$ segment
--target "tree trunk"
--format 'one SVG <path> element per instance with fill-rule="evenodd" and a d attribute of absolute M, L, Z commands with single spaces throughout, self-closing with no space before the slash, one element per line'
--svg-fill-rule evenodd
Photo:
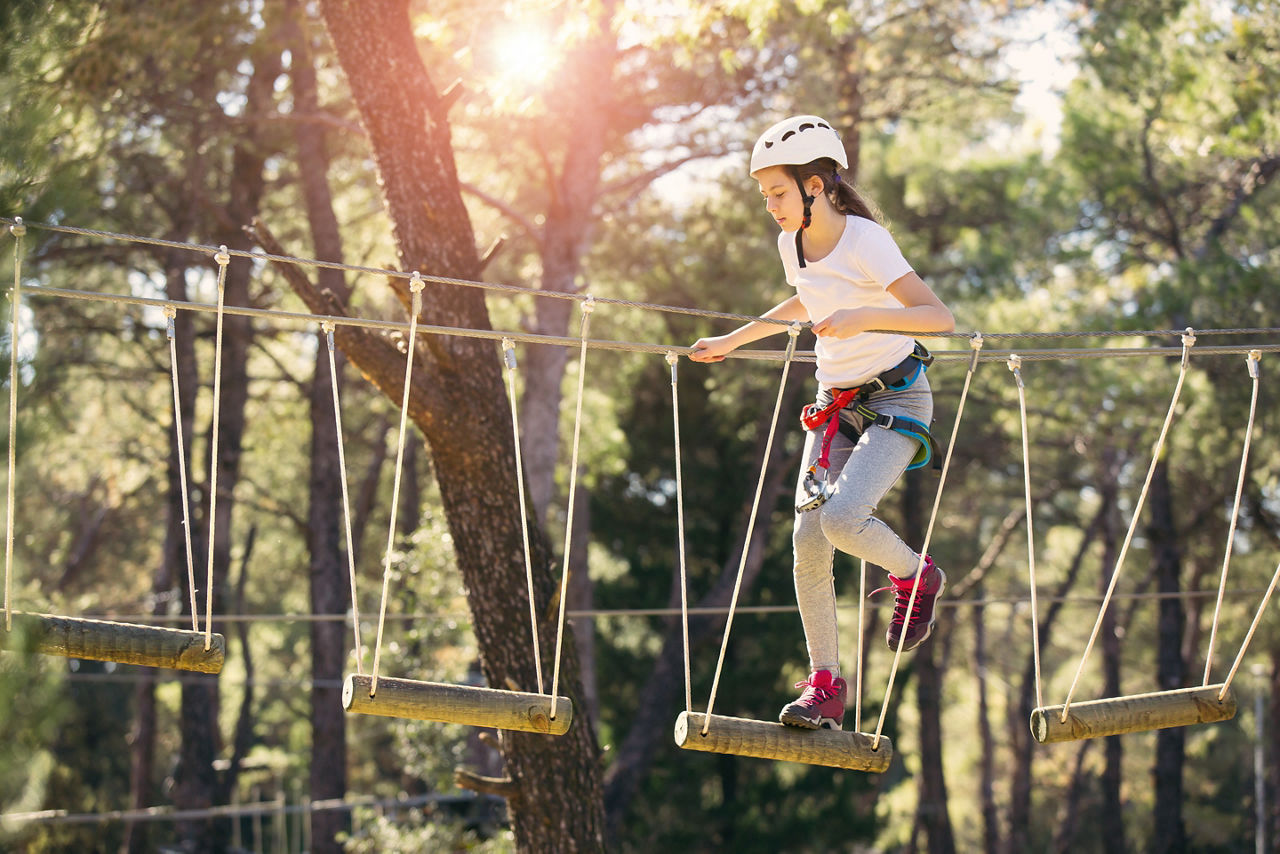
<path fill-rule="evenodd" d="M 567 607 L 571 610 L 588 611 L 594 609 L 594 589 L 589 572 L 589 554 L 588 550 L 591 528 L 591 493 L 579 483 L 575 499 L 575 517 L 570 552 Z M 595 625 L 593 617 L 572 622 L 582 672 L 583 694 L 583 708 L 580 713 L 590 718 L 596 727 L 599 723 L 599 700 L 597 680 L 593 664 L 595 660 Z"/>
<path fill-rule="evenodd" d="M 309 393 L 310 422 L 312 426 L 309 479 L 308 539 L 311 610 L 314 615 L 344 615 L 349 605 L 342 481 L 337 452 L 337 431 L 326 335 L 320 334 Z M 313 801 L 345 798 L 347 783 L 345 720 L 341 704 L 341 684 L 348 655 L 344 622 L 313 620 L 310 625 L 312 688 L 310 701 L 311 751 L 308 797 Z M 316 259 L 341 262 L 344 256 L 339 225 L 334 211 L 328 180 L 329 161 L 323 132 L 299 125 L 295 132 L 301 188 Z M 290 0 L 286 23 L 293 59 L 290 70 L 296 111 L 309 114 L 319 111 L 314 60 L 306 34 L 308 19 L 296 0 Z M 342 854 L 338 835 L 349 828 L 349 813 L 341 810 L 322 810 L 305 817 L 310 823 L 311 851 L 321 854 Z M 345 303 L 350 293 L 342 270 L 317 268 L 318 287 Z M 335 356 L 338 389 L 343 385 L 342 369 L 346 360 L 339 352 Z"/>
<path fill-rule="evenodd" d="M 186 543 L 177 432 L 171 424 L 169 432 L 169 457 L 167 469 L 167 502 L 165 536 L 162 561 L 153 578 L 152 613 L 166 613 L 172 594 L 186 590 Z M 155 672 L 143 671 L 135 693 L 135 723 L 130 737 L 131 753 L 131 808 L 143 809 L 153 805 L 154 784 L 152 779 L 156 741 L 156 722 Z M 198 378 L 194 372 L 193 314 L 180 311 L 175 317 L 175 342 L 179 364 L 178 388 L 182 409 L 172 414 L 174 424 L 181 424 L 182 452 L 187 464 L 186 475 L 190 483 L 191 443 Z M 176 302 L 187 300 L 185 272 L 186 255 L 171 250 L 162 257 L 166 273 L 166 296 Z M 128 823 L 122 848 L 130 854 L 140 854 L 151 849 L 147 823 Z M 193 556 L 199 553 L 193 531 Z"/>
<path fill-rule="evenodd" d="M 426 437 L 471 610 L 484 672 L 491 686 L 534 691 L 536 682 L 528 636 L 522 537 L 510 421 L 497 349 L 492 342 L 458 338 L 425 338 L 410 357 L 417 361 L 408 414 Z M 480 270 L 470 222 L 460 197 L 444 104 L 424 68 L 404 0 L 323 0 L 322 13 L 370 139 L 402 267 L 455 278 L 474 279 Z M 507 790 L 513 828 L 519 850 L 557 852 L 595 851 L 604 849 L 599 753 L 590 719 L 579 718 L 562 738 L 504 731 L 499 737 L 512 787 Z M 344 326 L 338 339 L 345 352 L 381 391 L 398 402 L 403 391 L 404 357 L 379 337 Z M 424 295 L 423 319 L 436 325 L 490 329 L 482 292 L 472 288 L 431 283 Z M 544 618 L 541 633 L 555 636 L 555 614 L 548 609 L 555 586 L 545 539 L 534 525 L 535 599 Z M 565 645 L 559 690 L 581 699 L 576 651 L 570 636 Z M 392 286 L 408 302 L 403 280 Z"/>
<path fill-rule="evenodd" d="M 218 447 L 210 446 L 207 460 L 216 460 L 217 489 L 213 537 L 209 538 L 209 489 L 204 489 L 205 543 L 212 539 L 213 613 L 218 614 L 225 596 L 232 546 L 232 519 L 243 448 L 249 387 L 248 355 L 254 333 L 250 318 L 229 315 L 224 317 L 221 370 L 220 407 L 217 427 Z M 195 676 L 182 682 L 181 715 L 184 733 L 174 789 L 175 808 L 184 810 L 208 808 L 225 800 L 239 770 L 233 766 L 220 780 L 212 765 L 222 743 L 218 727 L 219 695 L 217 676 Z M 230 224 L 217 240 L 232 249 L 248 250 L 252 246 L 240 227 L 253 221 L 265 189 L 264 167 L 270 151 L 258 131 L 250 130 L 241 137 L 232 154 L 225 212 Z M 282 69 L 281 49 L 269 46 L 255 58 L 255 67 L 246 92 L 246 112 L 251 115 L 265 114 L 274 100 L 274 84 Z M 178 822 L 179 834 L 187 847 L 198 854 L 225 850 L 230 831 L 227 819 L 194 819 Z M 241 259 L 226 266 L 225 304 L 245 306 L 250 305 L 251 264 Z"/>
<path fill-rule="evenodd" d="M 1266 804 L 1267 826 L 1267 839 L 1272 848 L 1280 847 L 1280 642 L 1272 646 L 1270 653 L 1269 699 L 1264 744 L 1264 767 L 1268 769 L 1264 783 L 1264 796 Z"/>
<path fill-rule="evenodd" d="M 928 837 L 928 850 L 933 854 L 951 854 L 956 850 L 954 835 L 949 815 L 943 759 L 941 721 L 942 685 L 942 669 L 936 651 L 950 632 L 948 626 L 939 624 L 933 637 L 913 653 L 919 721 L 920 755 L 921 771 L 919 785 L 918 815 Z M 912 546 L 919 550 L 927 523 L 924 511 L 923 476 L 919 471 L 905 475 L 902 481 L 903 530 Z"/>
<path fill-rule="evenodd" d="M 1066 803 L 1054 838 L 1053 851 L 1057 854 L 1066 854 L 1077 849 L 1074 840 L 1079 818 L 1080 805 L 1088 776 L 1084 767 L 1086 758 L 1093 744 L 1093 741 L 1085 740 L 1079 744 L 1067 794 Z"/>
<path fill-rule="evenodd" d="M 1127 851 L 1122 800 L 1123 763 L 1123 739 L 1117 735 L 1105 739 L 1104 751 L 1105 761 L 1101 782 L 1100 824 L 1103 849 L 1108 854 L 1122 854 Z M 1110 581 L 1109 570 L 1114 569 L 1118 555 L 1120 521 L 1117 508 L 1118 470 L 1114 452 L 1109 451 L 1104 454 L 1105 463 L 1099 489 L 1102 502 L 1102 538 L 1103 542 L 1102 565 L 1106 569 L 1099 577 L 1100 587 L 1104 592 Z M 1114 609 L 1109 608 L 1103 619 L 1100 635 L 1104 677 L 1104 697 L 1121 695 L 1121 641 Z"/>
<path fill-rule="evenodd" d="M 1036 695 L 1034 657 L 1029 655 L 1022 676 L 1010 698 L 1008 718 L 1008 732 L 1015 761 L 1011 784 L 1009 819 L 1009 833 L 1004 849 L 1013 854 L 1031 850 L 1031 794 L 1034 751 L 1028 723 Z M 1100 510 L 1083 533 L 1083 537 L 1066 575 L 1054 591 L 1052 604 L 1042 616 L 1040 626 L 1032 629 L 1037 631 L 1041 650 L 1046 649 L 1051 630 L 1063 608 L 1063 598 L 1073 587 L 1083 565 L 1085 556 L 1100 532 L 1104 511 Z"/>
<path fill-rule="evenodd" d="M 1153 771 L 1155 796 L 1153 850 L 1159 854 L 1173 854 L 1187 850 L 1187 843 L 1182 811 L 1185 750 L 1185 730 L 1181 728 L 1160 729 L 1156 735 L 1156 759 Z M 1180 593 L 1181 556 L 1177 543 L 1177 528 L 1174 515 L 1172 490 L 1167 462 L 1161 460 L 1156 467 L 1150 489 L 1151 520 L 1148 528 L 1156 571 L 1158 592 L 1168 594 Z M 1183 609 L 1181 599 L 1171 596 L 1160 601 L 1158 626 L 1157 675 L 1159 690 L 1173 690 L 1184 686 L 1185 670 L 1182 653 Z"/>
<path fill-rule="evenodd" d="M 980 764 L 980 794 L 984 847 L 985 854 L 998 854 L 1000 838 L 999 818 L 994 795 L 995 778 L 994 763 L 996 746 L 992 733 L 988 697 L 985 619 L 985 607 L 979 604 L 973 607 L 974 631 L 974 667 L 977 679 L 978 703 L 978 721 L 981 757 Z M 974 600 L 982 602 L 985 587 L 980 583 L 974 587 Z"/>

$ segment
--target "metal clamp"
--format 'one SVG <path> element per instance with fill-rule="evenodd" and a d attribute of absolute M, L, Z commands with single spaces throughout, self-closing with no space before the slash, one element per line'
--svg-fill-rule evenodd
<path fill-rule="evenodd" d="M 811 466 L 806 475 L 803 487 L 807 497 L 796 503 L 796 513 L 802 513 L 816 509 L 824 504 L 835 494 L 835 490 L 827 483 L 825 478 L 819 479 L 816 475 L 816 466 Z"/>

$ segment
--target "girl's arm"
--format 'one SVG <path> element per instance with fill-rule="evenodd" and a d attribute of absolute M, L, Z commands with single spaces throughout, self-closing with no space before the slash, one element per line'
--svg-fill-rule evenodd
<path fill-rule="evenodd" d="M 694 352 L 689 355 L 690 359 L 697 362 L 721 362 L 729 352 L 751 342 L 786 330 L 786 326 L 758 321 L 752 321 L 738 329 L 725 335 L 700 339 L 693 344 Z M 766 318 L 789 321 L 804 321 L 810 319 L 798 296 L 793 296 L 771 309 L 762 316 Z"/>
<path fill-rule="evenodd" d="M 814 334 L 840 338 L 848 338 L 868 330 L 886 330 L 914 334 L 925 334 L 933 332 L 951 332 L 955 327 L 954 316 L 924 281 L 913 271 L 892 282 L 886 291 L 902 304 L 902 308 L 874 308 L 870 307 L 841 309 L 813 324 Z"/>

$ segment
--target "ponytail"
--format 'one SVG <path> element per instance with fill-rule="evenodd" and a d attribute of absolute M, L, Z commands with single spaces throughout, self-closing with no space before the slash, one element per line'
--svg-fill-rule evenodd
<path fill-rule="evenodd" d="M 817 176 L 823 181 L 823 192 L 838 213 L 861 217 L 883 225 L 878 209 L 861 195 L 855 188 L 840 177 L 836 162 L 829 158 L 821 158 L 806 164 L 789 167 L 801 187 L 810 177 Z"/>

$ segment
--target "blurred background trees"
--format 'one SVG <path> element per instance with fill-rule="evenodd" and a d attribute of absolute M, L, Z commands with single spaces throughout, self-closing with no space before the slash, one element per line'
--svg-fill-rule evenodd
<path fill-rule="evenodd" d="M 752 314 L 785 295 L 770 229 L 744 168 L 758 130 L 789 112 L 816 112 L 840 124 L 857 181 L 878 204 L 908 257 L 955 310 L 962 331 L 1006 332 L 1119 331 L 1127 338 L 987 339 L 986 348 L 1179 346 L 1147 330 L 1271 328 L 1276 324 L 1279 33 L 1274 2 L 983 3 L 519 3 L 409 3 L 399 12 L 437 89 L 468 220 L 472 253 L 484 279 L 529 287 L 530 294 L 487 296 L 484 311 L 495 329 L 575 336 L 571 302 L 536 297 L 537 289 Z M 596 728 L 611 849 L 1242 850 L 1254 841 L 1254 693 L 1273 695 L 1280 672 L 1280 620 L 1265 620 L 1238 683 L 1242 712 L 1226 725 L 1044 748 L 1029 740 L 1025 716 L 1034 702 L 1020 430 L 1013 377 L 999 360 L 979 365 L 931 548 L 952 579 L 938 634 L 900 673 L 886 726 L 900 759 L 881 777 L 676 751 L 669 738 L 685 680 L 678 618 L 655 612 L 679 606 L 669 367 L 655 355 L 593 350 L 588 361 L 570 607 L 583 685 L 574 713 Z M 336 695 L 353 664 L 324 341 L 306 324 L 229 317 L 224 356 L 214 610 L 231 650 L 221 677 L 201 678 L 85 663 L 0 656 L 1 811 L 95 813 L 166 804 L 182 810 L 253 801 L 415 797 L 422 808 L 136 823 L 2 822 L 4 846 L 25 850 L 221 850 L 279 842 L 287 851 L 516 845 L 493 798 L 456 787 L 454 767 L 501 778 L 502 755 L 466 728 L 342 717 Z M 0 9 L 0 216 L 249 250 L 255 216 L 289 253 L 393 269 L 406 257 L 356 101 L 316 4 L 301 2 L 146 3 L 20 0 Z M 24 610 L 190 620 L 167 340 L 160 310 L 28 295 L 6 358 L 20 359 L 14 601 Z M 1040 595 L 1046 702 L 1067 689 L 1128 524 L 1177 373 L 1177 355 L 1025 362 Z M 1107 623 L 1080 690 L 1088 697 L 1197 684 L 1203 671 L 1251 388 L 1243 357 L 1193 354 L 1190 377 Z M 690 602 L 720 604 L 737 564 L 779 370 L 776 363 L 679 364 Z M 414 439 L 402 492 L 387 651 L 397 673 L 448 682 L 481 678 L 480 653 L 430 443 Z M 173 300 L 213 301 L 215 266 L 199 253 L 30 228 L 21 251 L 25 283 Z M 558 574 L 578 362 L 567 348 L 520 344 L 522 444 L 537 523 Z M 1212 673 L 1222 679 L 1275 567 L 1280 525 L 1265 355 L 1261 400 L 1229 586 Z M 388 519 L 396 405 L 347 367 L 341 393 L 361 590 L 377 590 Z M 799 618 L 787 610 L 737 615 L 716 711 L 770 720 L 806 667 Z M 800 439 L 789 413 L 813 391 L 802 368 L 792 380 L 741 604 L 790 607 L 790 494 Z M 176 334 L 197 556 L 207 549 L 212 318 L 179 312 Z M 603 305 L 593 314 L 592 336 L 684 346 L 731 323 Z M 281 270 L 237 260 L 228 276 L 228 304 L 305 311 Z M 352 315 L 403 318 L 397 293 L 378 277 L 308 271 Z M 919 540 L 937 479 L 909 476 L 880 511 Z M 694 618 L 693 701 L 705 703 L 724 617 Z M 882 616 L 871 613 L 863 729 L 874 728 L 887 674 Z M 1280 727 L 1270 700 L 1264 732 L 1270 840 L 1280 839 Z M 965 363 L 952 360 L 931 369 L 942 438 L 953 422 Z M 846 669 L 853 667 L 858 566 L 837 561 Z M 1262 333 L 1201 337 L 1199 344 L 1274 344 Z M 6 238 L 0 278 L 14 275 Z"/>

